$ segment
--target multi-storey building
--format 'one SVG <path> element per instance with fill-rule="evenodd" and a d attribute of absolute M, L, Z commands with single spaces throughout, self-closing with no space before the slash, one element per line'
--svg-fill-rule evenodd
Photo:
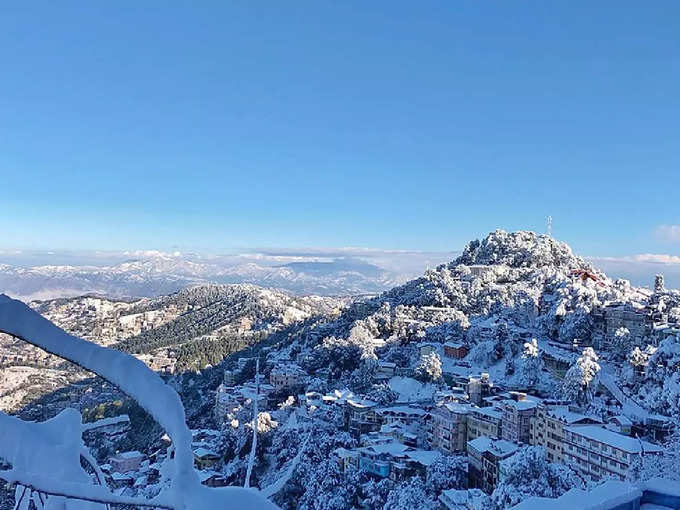
<path fill-rule="evenodd" d="M 470 376 L 468 381 L 467 388 L 470 403 L 480 406 L 484 405 L 484 399 L 491 395 L 491 389 L 493 385 L 490 381 L 488 373 L 483 373 L 478 377 Z"/>
<path fill-rule="evenodd" d="M 467 419 L 467 436 L 468 440 L 475 439 L 484 436 L 494 439 L 501 439 L 502 427 L 503 412 L 497 408 L 489 407 L 476 408 L 476 407 L 471 409 Z"/>
<path fill-rule="evenodd" d="M 504 440 L 496 440 L 486 437 L 480 437 L 467 442 L 468 462 L 468 477 L 469 487 L 474 488 L 478 488 L 489 494 L 493 492 L 499 480 L 500 472 L 500 462 L 505 459 L 511 456 L 518 450 L 519 446 L 512 442 Z"/>
<path fill-rule="evenodd" d="M 302 369 L 298 365 L 290 363 L 292 364 L 278 365 L 273 368 L 270 373 L 270 383 L 277 391 L 284 388 L 296 386 L 303 383 L 306 377 L 306 375 Z"/>
<path fill-rule="evenodd" d="M 428 442 L 431 448 L 443 450 L 449 452 L 457 452 L 466 450 L 467 438 L 466 423 L 468 415 L 470 411 L 470 406 L 466 404 L 450 403 L 446 403 L 430 411 L 430 429 L 428 433 Z"/>
<path fill-rule="evenodd" d="M 346 400 L 348 415 L 348 429 L 350 434 L 357 438 L 366 433 L 378 431 L 381 425 L 379 417 L 376 412 L 377 403 L 369 400 L 355 398 Z"/>
<path fill-rule="evenodd" d="M 407 425 L 412 425 L 424 422 L 427 412 L 421 408 L 402 405 L 399 406 L 394 406 L 386 407 L 376 410 L 376 413 L 379 421 L 383 424 L 401 423 Z"/>
<path fill-rule="evenodd" d="M 499 407 L 503 412 L 501 437 L 509 441 L 525 443 L 529 443 L 531 419 L 536 415 L 537 401 L 527 399 L 525 394 L 516 392 L 511 392 L 511 399 L 500 402 Z"/>
<path fill-rule="evenodd" d="M 633 461 L 641 456 L 663 454 L 663 448 L 640 439 L 626 436 L 599 426 L 585 426 L 581 427 L 565 427 L 564 432 L 564 461 L 586 478 L 596 481 L 608 478 L 614 478 L 625 480 Z"/>
<path fill-rule="evenodd" d="M 594 310 L 593 314 L 594 318 L 594 336 L 597 347 L 606 347 L 611 339 L 613 339 L 617 330 L 622 327 L 628 329 L 632 343 L 642 347 L 643 339 L 648 336 L 652 328 L 651 311 L 647 308 L 629 303 L 613 303 Z"/>
<path fill-rule="evenodd" d="M 145 457 L 144 455 L 138 451 L 128 451 L 119 453 L 113 457 L 111 457 L 109 462 L 113 472 L 124 473 L 139 469 Z"/>
<path fill-rule="evenodd" d="M 215 406 L 214 411 L 215 418 L 218 423 L 222 423 L 226 418 L 228 414 L 232 413 L 240 407 L 240 402 L 236 395 L 228 387 L 223 384 L 220 384 L 217 389 Z"/>
<path fill-rule="evenodd" d="M 567 404 L 563 402 L 552 406 L 552 402 L 538 404 L 535 417 L 531 418 L 529 443 L 532 445 L 543 446 L 546 451 L 547 461 L 560 463 L 564 462 L 564 443 L 565 435 L 564 428 L 569 427 L 577 427 L 591 425 L 603 425 L 598 418 L 584 415 L 570 410 Z"/>

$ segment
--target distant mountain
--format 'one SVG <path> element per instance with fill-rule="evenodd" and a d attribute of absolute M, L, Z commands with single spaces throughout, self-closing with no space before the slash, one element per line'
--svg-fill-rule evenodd
<path fill-rule="evenodd" d="M 23 267 L 18 265 L 0 264 L 0 291 L 25 300 L 78 296 L 85 294 L 95 294 L 113 297 L 151 297 L 173 293 L 191 285 L 211 283 L 224 284 L 246 283 L 285 290 L 297 294 L 340 295 L 378 293 L 405 281 L 412 275 L 385 268 L 356 258 L 340 257 L 327 260 L 304 260 L 281 264 L 271 260 L 260 262 L 223 257 L 203 258 L 195 256 L 170 255 L 153 252 L 142 257 L 124 261 L 113 265 L 95 266 L 48 265 Z"/>

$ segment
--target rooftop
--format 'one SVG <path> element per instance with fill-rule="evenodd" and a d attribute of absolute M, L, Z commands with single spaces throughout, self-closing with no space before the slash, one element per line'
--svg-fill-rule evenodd
<path fill-rule="evenodd" d="M 663 448 L 643 440 L 623 435 L 605 428 L 593 425 L 594 426 L 572 427 L 568 427 L 564 430 L 613 447 L 624 451 L 628 453 L 651 453 L 664 452 Z"/>
<path fill-rule="evenodd" d="M 503 456 L 508 456 L 514 453 L 519 447 L 517 444 L 503 439 L 492 439 L 486 436 L 482 436 L 475 439 L 468 441 L 467 445 L 482 453 L 487 452 Z"/>

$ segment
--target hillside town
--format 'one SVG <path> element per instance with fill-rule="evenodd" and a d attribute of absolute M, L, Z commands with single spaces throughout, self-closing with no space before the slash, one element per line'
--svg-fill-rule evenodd
<path fill-rule="evenodd" d="M 278 487 L 271 499 L 282 509 L 409 509 L 488 510 L 539 508 L 676 508 L 680 501 L 680 413 L 680 292 L 666 289 L 661 275 L 656 278 L 651 289 L 637 288 L 622 280 L 613 281 L 571 253 L 569 247 L 545 235 L 496 231 L 481 241 L 473 241 L 458 259 L 379 296 L 352 300 L 338 313 L 293 322 L 270 331 L 266 339 L 226 356 L 223 361 L 200 370 L 177 372 L 160 350 L 139 355 L 178 390 L 188 414 L 194 469 L 202 484 L 209 487 L 251 486 L 261 488 Z M 167 486 L 162 467 L 174 453 L 171 437 L 149 423 L 143 412 L 109 389 L 86 392 L 67 403 L 83 410 L 83 436 L 97 464 L 94 469 L 119 497 L 153 498 Z"/>

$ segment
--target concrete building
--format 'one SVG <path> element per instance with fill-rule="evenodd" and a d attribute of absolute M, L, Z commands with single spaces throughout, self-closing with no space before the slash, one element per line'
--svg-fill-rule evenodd
<path fill-rule="evenodd" d="M 356 398 L 351 399 L 347 399 L 346 403 L 348 412 L 348 429 L 350 434 L 357 438 L 366 433 L 378 431 L 381 425 L 379 418 L 376 412 L 377 403 L 372 401 Z"/>
<path fill-rule="evenodd" d="M 468 381 L 467 388 L 470 402 L 480 407 L 483 405 L 484 399 L 491 395 L 491 389 L 493 386 L 490 381 L 488 373 L 482 373 L 479 377 L 470 376 Z"/>
<path fill-rule="evenodd" d="M 496 440 L 486 437 L 480 437 L 467 442 L 468 464 L 468 477 L 469 487 L 474 488 L 478 488 L 489 494 L 493 492 L 499 480 L 499 463 L 503 460 L 513 455 L 520 448 L 517 444 L 504 440 Z"/>
<path fill-rule="evenodd" d="M 530 440 L 531 419 L 535 416 L 538 403 L 534 400 L 528 400 L 526 394 L 517 392 L 510 392 L 511 398 L 501 402 L 499 406 L 503 414 L 501 436 L 504 439 L 509 441 L 528 444 Z"/>
<path fill-rule="evenodd" d="M 470 411 L 470 406 L 465 404 L 451 403 L 446 403 L 436 408 L 430 412 L 430 429 L 428 432 L 428 442 L 431 448 L 453 453 L 454 452 L 466 451 L 467 439 L 467 418 Z"/>
<path fill-rule="evenodd" d="M 668 510 L 680 508 L 680 492 L 677 488 L 677 482 L 656 478 L 646 482 L 633 484 L 616 480 L 608 480 L 589 491 L 573 488 L 557 498 L 531 497 L 514 506 L 510 510 L 563 510 L 568 509 L 591 510 L 637 510 L 641 509 L 656 510 Z"/>
<path fill-rule="evenodd" d="M 647 308 L 634 305 L 630 303 L 613 303 L 598 308 L 593 312 L 594 322 L 594 336 L 596 340 L 596 347 L 609 347 L 610 343 L 618 329 L 622 327 L 629 329 L 632 344 L 642 347 L 644 338 L 648 336 L 652 329 L 652 322 L 650 312 Z"/>
<path fill-rule="evenodd" d="M 625 479 L 634 460 L 642 455 L 659 455 L 663 453 L 663 448 L 645 441 L 620 434 L 599 426 L 586 426 L 582 427 L 566 427 L 564 443 L 564 461 L 583 476 L 594 481 L 609 478 Z"/>
<path fill-rule="evenodd" d="M 502 428 L 503 412 L 497 408 L 489 407 L 484 407 L 480 408 L 476 407 L 472 408 L 467 418 L 467 435 L 469 440 L 484 436 L 494 439 L 500 439 L 502 435 Z"/>
<path fill-rule="evenodd" d="M 296 386 L 302 384 L 306 378 L 306 374 L 298 365 L 290 363 L 292 364 L 278 365 L 273 368 L 270 373 L 270 383 L 277 391 L 284 388 Z"/>
<path fill-rule="evenodd" d="M 462 359 L 466 357 L 469 352 L 469 348 L 464 344 L 451 342 L 446 342 L 444 345 L 444 353 L 446 357 L 458 359 Z"/>
<path fill-rule="evenodd" d="M 529 445 L 543 446 L 546 450 L 546 457 L 549 462 L 564 463 L 564 445 L 565 435 L 564 428 L 569 427 L 576 427 L 592 425 L 603 425 L 599 419 L 571 411 L 567 404 L 553 405 L 542 403 L 536 408 L 536 415 L 531 419 Z"/>
<path fill-rule="evenodd" d="M 198 469 L 202 470 L 207 469 L 213 466 L 220 460 L 220 456 L 212 450 L 202 447 L 200 447 L 193 450 L 194 460 L 195 465 Z"/>
<path fill-rule="evenodd" d="M 135 471 L 139 469 L 145 457 L 140 451 L 129 451 L 127 452 L 122 452 L 110 458 L 109 464 L 111 465 L 111 471 L 114 473 L 126 473 L 131 471 Z"/>
<path fill-rule="evenodd" d="M 217 387 L 214 414 L 215 418 L 218 423 L 222 423 L 228 415 L 236 411 L 240 406 L 240 401 L 232 390 L 223 384 Z"/>

